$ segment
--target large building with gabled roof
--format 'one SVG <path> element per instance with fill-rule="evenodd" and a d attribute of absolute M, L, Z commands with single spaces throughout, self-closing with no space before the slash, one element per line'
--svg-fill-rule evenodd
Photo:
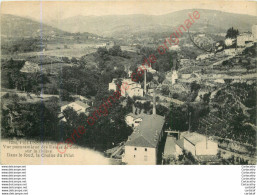
<path fill-rule="evenodd" d="M 163 127 L 165 119 L 164 117 L 156 114 L 151 114 L 153 115 L 144 115 L 143 119 L 140 123 L 139 126 L 136 127 L 131 135 L 125 144 L 125 152 L 122 159 L 123 162 L 130 165 L 136 164 L 145 165 L 153 165 L 157 164 L 157 159 L 159 144 L 163 135 Z"/>

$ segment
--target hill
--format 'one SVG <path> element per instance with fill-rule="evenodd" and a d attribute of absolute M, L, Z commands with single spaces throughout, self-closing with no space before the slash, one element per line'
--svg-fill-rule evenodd
<path fill-rule="evenodd" d="M 20 37 L 24 38 L 35 37 L 40 37 L 40 36 L 44 37 L 49 36 L 63 35 L 67 34 L 67 35 L 71 34 L 58 29 L 45 24 L 41 24 L 40 22 L 34 21 L 33 20 L 17 16 L 7 14 L 3 14 L 2 16 L 1 14 L 1 36 L 6 37 L 15 37 L 19 38 Z"/>
<path fill-rule="evenodd" d="M 104 36 L 120 36 L 125 35 L 129 33 L 139 33 L 152 32 L 150 33 L 158 32 L 173 31 L 174 27 L 176 27 L 184 23 L 184 22 L 188 17 L 188 13 L 197 10 L 200 14 L 200 18 L 194 26 L 194 30 L 195 29 L 199 31 L 199 27 L 204 32 L 209 31 L 222 32 L 226 31 L 229 27 L 233 26 L 234 28 L 238 28 L 240 32 L 247 31 L 251 31 L 251 26 L 256 23 L 257 16 L 251 16 L 247 15 L 230 13 L 219 11 L 214 10 L 196 9 L 192 9 L 188 10 L 184 10 L 175 12 L 168 14 L 158 16 L 150 15 L 126 15 L 116 16 L 112 15 L 104 16 L 81 16 L 81 15 L 61 20 L 58 21 L 58 26 L 63 30 L 70 32 L 88 32 L 93 33 Z M 54 26 L 57 24 L 57 21 L 51 21 L 48 23 Z"/>
<path fill-rule="evenodd" d="M 58 37 L 73 36 L 89 36 L 98 37 L 97 35 L 90 33 L 86 32 L 73 34 L 73 33 L 63 30 L 61 30 L 48 24 L 42 23 L 39 21 L 34 21 L 34 20 L 18 16 L 16 16 L 8 14 L 1 14 L 1 35 L 2 37 L 23 38 L 39 37 L 56 39 L 54 38 Z"/>

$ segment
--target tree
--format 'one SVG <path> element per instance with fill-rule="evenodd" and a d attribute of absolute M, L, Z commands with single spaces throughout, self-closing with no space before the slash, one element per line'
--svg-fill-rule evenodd
<path fill-rule="evenodd" d="M 169 95 L 170 91 L 168 86 L 163 85 L 161 91 L 163 95 Z"/>
<path fill-rule="evenodd" d="M 60 95 L 60 99 L 63 101 L 71 101 L 74 99 L 69 95 L 71 95 L 66 89 L 62 89 Z"/>
<path fill-rule="evenodd" d="M 188 108 L 184 106 L 177 107 L 172 104 L 170 108 L 169 114 L 165 118 L 165 127 L 163 128 L 170 128 L 174 130 L 183 131 L 187 130 L 188 128 Z"/>
<path fill-rule="evenodd" d="M 78 116 L 77 112 L 72 109 L 74 108 L 68 107 L 63 111 L 63 114 L 67 122 L 71 127 L 72 128 L 76 128 L 77 120 L 78 120 Z"/>
<path fill-rule="evenodd" d="M 232 26 L 232 28 L 229 28 L 227 31 L 226 38 L 236 38 L 237 36 L 238 34 L 239 36 L 239 32 L 236 28 L 235 30 Z"/>
<path fill-rule="evenodd" d="M 211 92 L 208 93 L 203 95 L 203 99 L 204 103 L 208 104 L 210 101 Z"/>
<path fill-rule="evenodd" d="M 113 47 L 109 49 L 109 54 L 113 56 L 122 56 L 122 51 L 120 46 L 116 45 L 113 46 Z"/>
<path fill-rule="evenodd" d="M 166 77 L 164 73 L 158 73 L 158 82 L 161 83 L 166 79 Z"/>
<path fill-rule="evenodd" d="M 71 60 L 72 63 L 77 64 L 78 60 L 74 57 L 72 57 Z"/>
<path fill-rule="evenodd" d="M 105 48 L 107 47 L 100 47 L 97 49 L 97 53 L 100 57 L 104 57 L 104 56 L 109 54 L 107 49 Z"/>
<path fill-rule="evenodd" d="M 50 110 L 46 107 L 44 103 L 40 102 L 32 103 L 19 103 L 20 99 L 9 97 L 10 102 L 3 111 L 2 120 L 2 136 L 7 137 L 22 137 L 38 139 L 50 139 L 55 138 L 54 134 L 52 133 L 56 131 L 58 120 L 58 115 L 57 110 Z"/>
<path fill-rule="evenodd" d="M 190 86 L 191 92 L 196 92 L 202 87 L 200 85 L 195 82 L 197 81 L 195 81 L 191 83 Z"/>
<path fill-rule="evenodd" d="M 63 62 L 67 63 L 71 62 L 70 61 L 68 57 L 62 57 Z"/>

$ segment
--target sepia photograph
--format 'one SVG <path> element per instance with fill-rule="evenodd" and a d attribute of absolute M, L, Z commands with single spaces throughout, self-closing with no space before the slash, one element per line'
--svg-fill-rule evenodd
<path fill-rule="evenodd" d="M 256 165 L 256 95 L 257 87 L 256 83 L 257 37 L 257 3 L 244 1 L 180 1 L 176 2 L 165 1 L 31 1 L 1 2 L 1 164 L 6 165 L 16 164 L 21 165 Z"/>

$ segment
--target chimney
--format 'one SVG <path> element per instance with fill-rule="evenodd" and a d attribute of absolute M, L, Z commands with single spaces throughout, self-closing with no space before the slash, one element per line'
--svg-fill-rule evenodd
<path fill-rule="evenodd" d="M 134 104 L 132 104 L 132 113 L 135 114 L 137 113 L 135 113 L 136 109 Z"/>
<path fill-rule="evenodd" d="M 147 71 L 145 69 L 144 74 L 144 94 L 146 94 L 147 93 L 146 88 L 146 73 Z"/>
<path fill-rule="evenodd" d="M 153 113 L 151 114 L 156 115 L 156 98 L 155 89 L 154 89 L 153 102 Z"/>
<path fill-rule="evenodd" d="M 191 112 L 189 112 L 189 133 L 191 130 Z"/>

